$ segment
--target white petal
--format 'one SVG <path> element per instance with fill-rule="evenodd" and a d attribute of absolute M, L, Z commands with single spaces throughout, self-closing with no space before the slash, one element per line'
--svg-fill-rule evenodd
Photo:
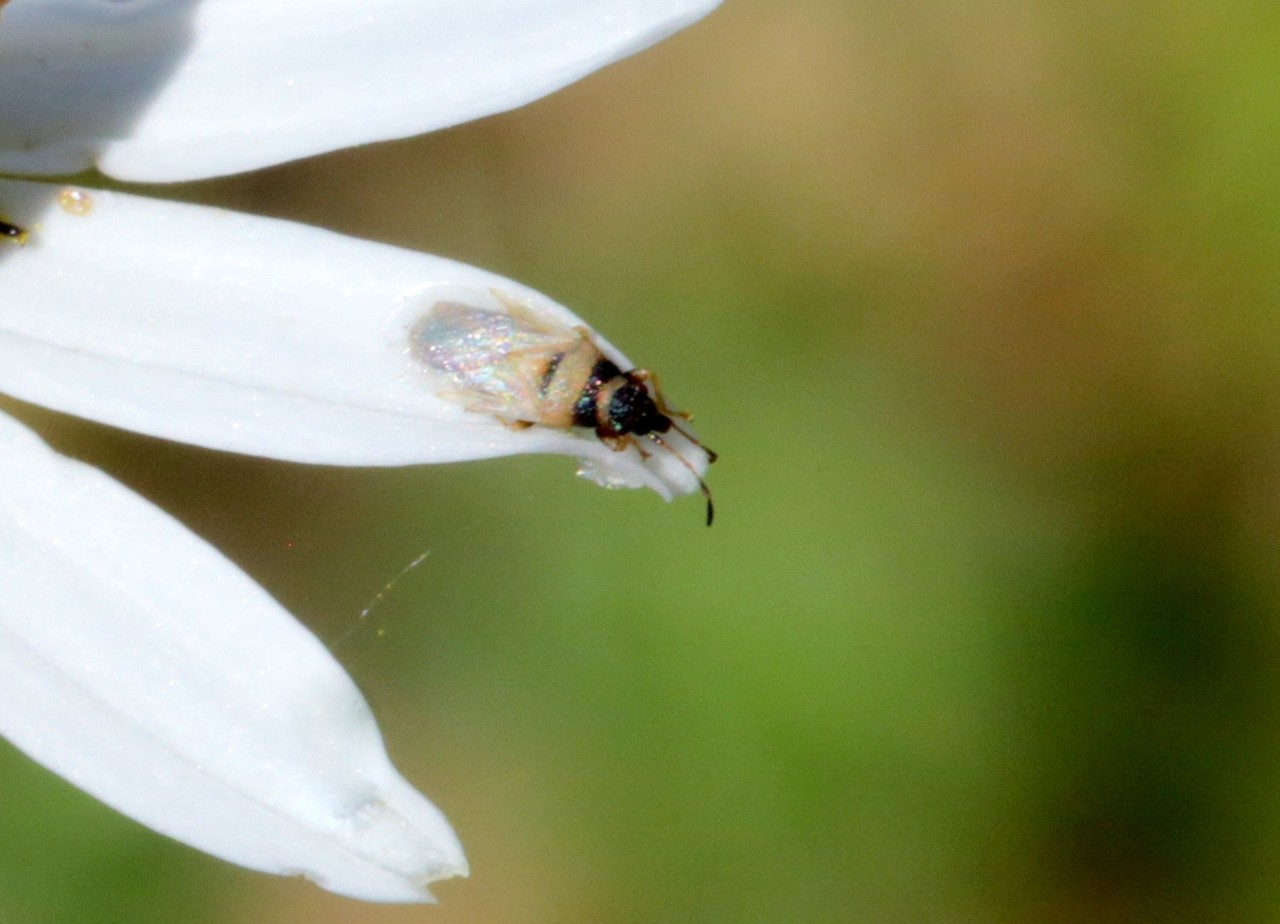
<path fill-rule="evenodd" d="M 318 641 L 232 564 L 178 523 L 97 470 L 58 455 L 10 417 L 0 417 L 0 633 L 0 731 L 33 758 L 102 800 L 150 827 L 232 862 L 276 873 L 307 875 L 330 890 L 372 900 L 427 901 L 426 883 L 467 872 L 461 849 L 443 816 L 400 777 L 387 758 L 373 718 L 356 687 Z"/>
<path fill-rule="evenodd" d="M 602 484 L 650 487 L 665 497 L 698 489 L 697 479 L 674 453 L 612 452 L 591 434 L 541 427 L 515 432 L 490 415 L 466 412 L 457 401 L 442 397 L 439 384 L 409 352 L 409 331 L 440 298 L 498 307 L 495 290 L 519 299 L 568 328 L 585 323 L 551 300 L 508 279 L 453 261 L 342 236 L 297 224 L 101 191 L 86 192 L 87 215 L 49 204 L 59 191 L 39 184 L 0 182 L 0 210 L 33 230 L 25 248 L 0 241 L 0 390 L 19 398 L 129 429 L 219 449 L 303 462 L 354 465 L 392 465 L 453 461 L 527 452 L 573 454 Z M 671 442 L 700 474 L 707 456 L 695 445 L 675 435 Z M 623 355 L 601 339 L 600 346 L 624 369 L 632 366 Z"/>
<path fill-rule="evenodd" d="M 97 162 L 105 173 L 130 180 L 171 181 L 233 173 L 362 143 L 409 136 L 523 105 L 651 44 L 706 14 L 720 0 L 360 0 L 43 0 L 24 0 L 4 8 L 0 39 L 0 173 L 75 173 Z"/>

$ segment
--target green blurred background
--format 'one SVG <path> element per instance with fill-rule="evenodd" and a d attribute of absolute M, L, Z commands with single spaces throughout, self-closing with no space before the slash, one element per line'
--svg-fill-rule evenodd
<path fill-rule="evenodd" d="M 547 291 L 654 370 L 722 458 L 710 475 L 719 521 L 708 531 L 696 497 L 668 506 L 649 493 L 606 492 L 573 477 L 571 459 L 534 457 L 402 470 L 333 470 L 263 462 L 161 443 L 50 415 L 26 413 L 59 447 L 100 464 L 214 541 L 328 642 L 371 699 L 397 764 L 450 815 L 473 861 L 472 879 L 439 886 L 439 908 L 369 906 L 220 863 L 138 828 L 7 750 L 0 754 L 0 921 L 671 923 L 1280 921 L 1280 7 L 1182 0 L 1161 4 L 732 0 L 700 25 L 532 106 L 455 129 L 161 194 L 294 219 L 475 263 Z M 428 558 L 384 593 L 386 582 L 423 551 Z"/>

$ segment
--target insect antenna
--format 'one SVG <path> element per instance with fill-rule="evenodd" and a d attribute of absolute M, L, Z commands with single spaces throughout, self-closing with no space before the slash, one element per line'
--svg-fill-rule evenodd
<path fill-rule="evenodd" d="M 715 463 L 719 455 L 709 448 L 704 446 L 698 438 L 672 421 L 671 425 L 673 430 L 674 429 L 704 451 L 708 457 L 708 463 Z"/>
<path fill-rule="evenodd" d="M 645 435 L 659 446 L 673 455 L 696 479 L 707 504 L 707 515 L 706 522 L 707 526 L 712 525 L 714 517 L 714 506 L 710 490 L 689 461 L 660 436 L 655 432 L 651 432 Z M 704 449 L 708 454 L 709 460 L 714 461 L 716 457 L 714 453 Z M 693 440 L 698 446 L 702 445 Z"/>
<path fill-rule="evenodd" d="M 628 375 L 639 381 L 652 384 L 651 395 L 661 414 L 669 419 L 671 427 L 707 453 L 709 463 L 714 463 L 718 457 L 716 453 L 703 445 L 699 439 L 676 423 L 675 418 L 688 422 L 693 418 L 689 412 L 671 409 L 666 403 L 657 375 L 648 369 L 634 369 Z"/>

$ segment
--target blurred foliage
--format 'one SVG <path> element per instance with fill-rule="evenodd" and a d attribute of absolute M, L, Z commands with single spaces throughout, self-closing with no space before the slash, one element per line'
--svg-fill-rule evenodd
<path fill-rule="evenodd" d="M 0 921 L 629 922 L 1256 921 L 1280 918 L 1280 317 L 1279 10 L 1259 4 L 854 3 L 847 0 L 733 0 L 703 23 L 535 105 L 449 131 L 160 193 L 313 223 L 486 266 L 548 292 L 656 370 L 723 459 L 710 475 L 720 519 L 706 531 L 697 499 L 667 507 L 650 495 L 604 492 L 572 478 L 570 460 L 530 458 L 395 471 L 326 470 L 229 457 L 48 416 L 33 417 L 60 447 L 102 465 L 213 540 L 329 642 L 369 695 L 398 764 L 450 815 L 470 853 L 473 879 L 441 886 L 439 909 L 367 906 L 223 865 L 136 828 L 11 753 L 4 753 Z"/>

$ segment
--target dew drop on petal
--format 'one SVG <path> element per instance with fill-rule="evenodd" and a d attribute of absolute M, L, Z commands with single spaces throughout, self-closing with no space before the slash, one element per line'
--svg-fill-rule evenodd
<path fill-rule="evenodd" d="M 64 187 L 59 191 L 57 199 L 58 204 L 62 211 L 70 215 L 81 216 L 88 216 L 93 210 L 93 199 L 88 191 L 72 187 Z"/>

